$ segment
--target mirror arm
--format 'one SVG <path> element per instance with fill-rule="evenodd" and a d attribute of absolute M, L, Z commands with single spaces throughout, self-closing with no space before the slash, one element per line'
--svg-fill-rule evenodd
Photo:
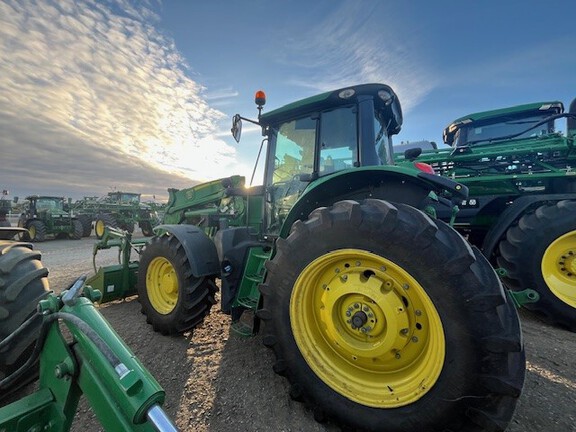
<path fill-rule="evenodd" d="M 253 120 L 243 117 L 239 115 L 236 115 L 237 117 L 238 118 L 249 122 L 260 126 L 262 125 L 258 122 L 260 121 Z"/>

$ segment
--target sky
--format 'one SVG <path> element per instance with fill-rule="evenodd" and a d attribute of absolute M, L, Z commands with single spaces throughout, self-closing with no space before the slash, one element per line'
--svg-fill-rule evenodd
<path fill-rule="evenodd" d="M 576 27 L 572 21 L 576 13 L 575 1 L 493 0 L 476 1 L 380 0 L 216 0 L 210 1 L 186 0 L 0 0 L 0 190 L 9 190 L 9 198 L 34 194 L 72 197 L 101 196 L 113 190 L 143 193 L 143 199 L 166 200 L 168 188 L 186 188 L 198 183 L 235 174 L 245 175 L 249 183 L 262 138 L 259 129 L 245 124 L 242 140 L 236 144 L 229 131 L 233 114 L 256 118 L 254 92 L 263 89 L 267 95 L 266 111 L 315 94 L 355 84 L 378 82 L 389 84 L 398 94 L 404 114 L 404 126 L 394 142 L 428 140 L 442 144 L 442 129 L 455 119 L 470 113 L 530 102 L 560 100 L 567 106 L 576 95 Z M 259 174 L 253 184 L 262 183 Z"/>

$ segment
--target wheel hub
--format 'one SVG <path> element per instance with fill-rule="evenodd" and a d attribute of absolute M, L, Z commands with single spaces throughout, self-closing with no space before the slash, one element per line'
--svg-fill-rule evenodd
<path fill-rule="evenodd" d="M 563 254 L 558 260 L 558 269 L 565 275 L 570 278 L 576 279 L 576 251 L 569 250 Z"/>
<path fill-rule="evenodd" d="M 368 320 L 368 318 L 367 314 L 362 311 L 358 311 L 352 316 L 351 320 L 347 321 L 352 324 L 351 325 L 352 329 L 359 329 L 361 328 L 365 332 L 370 330 L 372 329 L 368 326 L 364 327 L 364 324 L 366 324 Z"/>

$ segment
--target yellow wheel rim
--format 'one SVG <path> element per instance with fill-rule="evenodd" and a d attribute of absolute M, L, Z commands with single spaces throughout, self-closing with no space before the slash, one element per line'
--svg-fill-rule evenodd
<path fill-rule="evenodd" d="M 28 228 L 29 235 L 32 240 L 34 240 L 36 237 L 36 229 L 34 225 L 32 224 L 30 224 L 30 226 Z"/>
<path fill-rule="evenodd" d="M 101 237 L 104 235 L 105 227 L 105 223 L 101 220 L 100 219 L 96 221 L 94 229 L 97 237 Z"/>
<path fill-rule="evenodd" d="M 169 260 L 163 257 L 156 257 L 149 264 L 146 276 L 146 288 L 149 300 L 153 308 L 159 313 L 165 315 L 171 313 L 174 309 L 177 303 L 179 290 L 178 278 L 174 267 Z"/>
<path fill-rule="evenodd" d="M 380 256 L 358 249 L 344 249 L 325 254 L 309 264 L 297 279 L 292 292 L 290 306 L 291 327 L 297 344 L 308 365 L 333 390 L 355 402 L 377 408 L 392 408 L 412 404 L 433 387 L 441 372 L 445 355 L 445 339 L 441 321 L 437 310 L 421 285 L 400 266 Z"/>
<path fill-rule="evenodd" d="M 552 293 L 557 297 L 572 307 L 576 307 L 576 230 L 565 234 L 554 241 L 549 245 L 544 254 L 542 260 L 542 274 L 545 282 Z"/>
<path fill-rule="evenodd" d="M 24 240 L 26 237 L 25 233 L 21 232 L 18 232 L 18 236 L 19 240 Z M 21 228 L 25 228 L 24 223 L 20 220 L 19 219 L 17 226 Z"/>

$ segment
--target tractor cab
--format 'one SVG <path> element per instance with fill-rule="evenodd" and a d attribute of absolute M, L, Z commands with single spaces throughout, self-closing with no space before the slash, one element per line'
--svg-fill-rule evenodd
<path fill-rule="evenodd" d="M 26 198 L 29 204 L 29 212 L 31 217 L 40 213 L 47 212 L 60 215 L 65 213 L 64 206 L 64 198 L 60 197 L 46 196 L 35 196 L 29 196 Z"/>
<path fill-rule="evenodd" d="M 241 123 L 243 119 L 259 125 L 268 142 L 265 175 L 267 227 L 269 232 L 277 231 L 296 202 L 308 186 L 317 180 L 348 170 L 370 166 L 393 165 L 392 136 L 400 131 L 402 123 L 402 110 L 398 99 L 391 87 L 381 84 L 365 84 L 329 92 L 302 100 L 261 115 L 265 99 L 263 92 L 258 92 L 256 100 L 260 114 L 257 122 L 235 115 L 232 130 L 235 139 L 240 140 Z"/>
<path fill-rule="evenodd" d="M 565 111 L 562 102 L 554 101 L 528 104 L 473 114 L 457 119 L 446 128 L 443 133 L 444 142 L 454 148 L 489 144 L 493 142 L 514 139 L 522 139 L 546 136 L 555 133 L 555 120 Z"/>
<path fill-rule="evenodd" d="M 107 193 L 107 198 L 110 202 L 127 205 L 139 204 L 140 200 L 141 194 L 137 193 L 131 193 L 125 192 L 116 191 Z"/>

